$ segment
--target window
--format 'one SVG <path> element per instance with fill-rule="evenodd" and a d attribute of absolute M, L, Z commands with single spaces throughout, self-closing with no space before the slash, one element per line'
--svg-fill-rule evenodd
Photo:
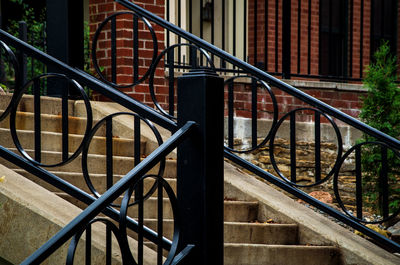
<path fill-rule="evenodd" d="M 347 15 L 347 11 L 346 0 L 320 0 L 320 21 L 319 44 L 319 71 L 320 75 L 329 76 L 344 76 L 347 62 L 347 51 L 345 48 L 347 33 L 346 25 Z"/>
<path fill-rule="evenodd" d="M 381 45 L 382 41 L 388 41 L 391 48 L 393 54 L 396 54 L 397 24 L 397 0 L 372 0 L 371 3 L 371 59 L 373 54 L 378 48 Z"/>

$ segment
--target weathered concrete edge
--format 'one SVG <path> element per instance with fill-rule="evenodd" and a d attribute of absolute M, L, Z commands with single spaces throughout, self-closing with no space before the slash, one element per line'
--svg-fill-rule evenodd
<path fill-rule="evenodd" d="M 224 171 L 225 177 L 225 196 L 236 199 L 243 200 L 256 200 L 260 202 L 259 217 L 260 222 L 271 218 L 279 222 L 288 223 L 297 223 L 299 226 L 299 238 L 300 244 L 328 245 L 337 246 L 341 251 L 343 264 L 350 265 L 384 264 L 391 265 L 400 264 L 400 258 L 382 249 L 363 238 L 354 234 L 328 219 L 316 213 L 312 210 L 294 201 L 290 198 L 261 181 L 241 171 L 235 166 L 225 163 Z"/>
<path fill-rule="evenodd" d="M 5 180 L 0 183 L 0 239 L 0 256 L 13 263 L 18 264 L 22 261 L 80 213 L 81 209 L 71 204 L 47 190 L 0 164 L 0 177 L 4 176 Z M 104 226 L 100 224 L 96 224 L 92 230 L 92 264 L 105 264 L 105 259 L 103 250 L 105 245 L 102 233 Z M 64 245 L 43 264 L 61 264 L 65 263 L 67 245 Z M 145 252 L 144 259 L 145 264 L 154 264 L 156 257 L 155 252 L 145 246 Z M 118 260 L 120 255 L 119 251 L 113 248 L 113 264 L 121 264 Z M 136 246 L 137 244 L 135 240 L 129 239 L 130 246 Z M 79 248 L 77 254 L 78 257 L 84 255 Z M 130 248 L 136 256 L 136 247 Z M 14 244 L 17 248 L 17 251 L 13 251 Z M 117 246 L 116 241 L 112 245 Z"/>
<path fill-rule="evenodd" d="M 116 103 L 112 102 L 107 102 L 91 101 L 91 105 L 94 119 L 99 119 L 111 114 L 119 112 L 133 112 L 126 108 Z M 153 132 L 146 126 L 141 126 L 141 135 L 146 139 L 146 145 L 147 153 L 150 153 L 158 147 Z M 116 119 L 118 121 L 112 130 L 116 130 L 120 135 L 129 138 L 133 137 L 130 135 L 124 135 L 124 132 L 131 131 L 133 125 L 125 116 L 121 116 Z M 78 116 L 85 112 L 85 107 L 83 101 L 77 99 L 74 106 L 74 115 Z M 154 124 L 159 132 L 161 136 L 164 141 L 171 136 L 171 132 L 161 127 Z M 170 155 L 166 156 L 169 158 L 176 158 L 176 151 L 173 151 Z"/>

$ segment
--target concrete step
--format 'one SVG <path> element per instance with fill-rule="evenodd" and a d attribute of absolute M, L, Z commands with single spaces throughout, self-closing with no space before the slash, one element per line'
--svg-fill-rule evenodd
<path fill-rule="evenodd" d="M 258 210 L 258 202 L 254 201 L 250 202 L 246 201 L 225 201 L 224 204 L 224 219 L 225 221 L 234 222 L 250 222 L 255 221 L 257 220 Z"/>
<path fill-rule="evenodd" d="M 61 98 L 41 96 L 41 113 L 46 114 L 60 115 L 62 111 L 62 103 Z M 17 110 L 24 112 L 34 112 L 34 99 L 33 95 L 24 95 L 21 100 L 18 106 Z M 4 94 L 6 95 L 1 95 L 0 100 L 0 110 L 5 110 L 9 104 L 12 94 Z M 75 100 L 68 100 L 68 111 L 69 115 L 73 115 Z M 84 111 L 82 112 L 85 113 L 84 108 L 80 108 Z"/>
<path fill-rule="evenodd" d="M 58 132 L 62 132 L 62 115 L 46 114 L 41 113 L 41 131 Z M 16 121 L 16 130 L 34 130 L 34 114 L 31 112 L 17 112 Z M 84 134 L 87 124 L 86 118 L 82 117 L 78 117 L 68 116 L 68 132 L 72 134 Z M 0 123 L 0 128 L 9 128 L 10 125 L 9 116 Z M 96 135 L 105 136 L 105 130 L 99 129 Z M 95 124 L 98 120 L 92 122 Z"/>
<path fill-rule="evenodd" d="M 72 172 L 56 172 L 52 171 L 50 172 L 65 180 L 75 186 L 89 193 L 91 193 L 86 183 L 82 173 Z M 29 173 L 22 169 L 14 169 L 14 171 L 21 175 L 22 175 L 50 191 L 55 192 L 59 192 L 59 190 L 52 185 Z M 106 174 L 91 174 L 91 180 L 93 185 L 98 192 L 102 194 L 106 189 Z M 153 179 L 146 179 L 144 183 L 144 190 L 148 191 L 152 188 L 155 183 Z M 174 191 L 176 190 L 176 178 L 167 178 L 166 180 Z M 113 177 L 115 182 L 119 181 L 124 175 L 117 175 Z M 167 197 L 165 190 L 163 196 Z M 156 193 L 151 196 L 157 196 Z"/>
<path fill-rule="evenodd" d="M 88 168 L 89 174 L 106 174 L 106 158 L 104 155 L 88 154 Z M 133 157 L 113 156 L 113 170 L 114 174 L 119 175 L 124 175 L 130 171 L 134 166 L 134 161 Z M 82 172 L 82 165 L 81 155 L 80 155 L 67 165 L 54 167 L 51 168 L 52 171 L 67 172 Z M 57 163 L 61 161 L 61 153 L 53 151 L 42 151 L 42 163 L 53 164 Z M 163 178 L 176 178 L 176 160 L 170 159 L 166 159 L 166 165 L 164 174 Z M 10 162 L 0 158 L 0 163 L 11 169 L 18 168 Z M 147 173 L 149 174 L 157 174 L 158 172 L 159 165 L 157 165 Z M 31 157 L 35 156 L 33 150 L 25 150 Z M 9 150 L 14 152 L 19 153 L 15 148 L 9 148 Z"/>
<path fill-rule="evenodd" d="M 257 202 L 235 202 L 234 206 L 231 201 L 224 201 L 224 220 L 232 222 L 248 222 L 256 220 L 257 212 L 253 213 L 255 212 L 254 206 L 258 204 Z M 144 214 L 145 219 L 157 219 L 157 198 L 152 197 L 145 201 L 144 206 L 145 207 Z M 163 198 L 163 219 L 173 219 L 172 209 L 168 198 Z M 83 209 L 86 208 L 86 205 L 66 194 L 61 192 L 56 193 L 56 194 L 79 207 Z M 129 208 L 128 213 L 129 217 L 137 218 L 138 214 L 138 206 L 134 205 Z M 121 202 L 122 196 L 113 203 L 119 204 Z"/>
<path fill-rule="evenodd" d="M 330 246 L 315 246 L 293 245 L 273 245 L 255 244 L 227 243 L 224 247 L 224 265 L 262 265 L 266 264 L 283 265 L 296 265 L 300 264 L 307 265 L 337 265 L 341 264 L 340 256 L 340 252 L 338 248 Z"/>
<path fill-rule="evenodd" d="M 41 137 L 41 142 L 42 150 L 49 151 L 61 151 L 62 147 L 62 134 L 57 132 L 42 132 Z M 113 155 L 133 157 L 134 155 L 134 142 L 132 139 L 120 138 L 113 138 Z M 34 132 L 29 130 L 18 130 L 17 133 L 18 138 L 21 145 L 24 149 L 34 149 Z M 94 136 L 90 143 L 89 153 L 105 155 L 106 153 L 106 137 Z M 9 148 L 15 147 L 15 146 L 8 128 L 0 128 L 0 145 Z M 69 134 L 68 138 L 69 144 L 69 152 L 75 152 L 82 142 L 83 136 L 75 134 Z M 145 155 L 146 146 L 146 142 L 141 140 L 141 148 L 140 153 Z"/>
<path fill-rule="evenodd" d="M 273 245 L 292 245 L 297 244 L 297 224 L 273 224 L 234 222 L 224 222 L 224 243 L 264 244 Z M 174 221 L 170 219 L 166 219 L 163 223 L 163 236 L 172 239 Z M 157 219 L 144 219 L 144 225 L 157 232 Z M 131 237 L 136 238 L 136 233 L 132 233 Z"/>
<path fill-rule="evenodd" d="M 281 224 L 259 223 L 230 222 L 229 222 L 224 222 L 224 243 L 245 243 L 258 244 L 281 245 L 292 245 L 298 243 L 298 226 L 295 224 Z"/>

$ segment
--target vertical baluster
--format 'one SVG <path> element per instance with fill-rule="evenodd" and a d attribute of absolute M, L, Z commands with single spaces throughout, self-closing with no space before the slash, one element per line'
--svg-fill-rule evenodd
<path fill-rule="evenodd" d="M 268 32 L 268 19 L 269 21 L 268 13 L 269 4 L 268 6 L 268 0 L 265 0 L 264 5 L 264 71 L 268 71 Z"/>
<path fill-rule="evenodd" d="M 278 36 L 279 30 L 278 32 L 279 26 L 278 28 L 279 18 L 279 0 L 276 0 L 275 3 L 275 72 L 278 72 L 278 40 Z"/>
<path fill-rule="evenodd" d="M 158 265 L 162 265 L 163 251 L 162 245 L 163 231 L 163 188 L 161 180 L 157 180 L 158 190 L 158 195 L 157 193 L 158 199 L 158 211 L 157 230 L 158 235 L 157 237 L 158 241 L 157 248 L 157 261 Z"/>
<path fill-rule="evenodd" d="M 174 56 L 174 50 L 172 49 L 171 48 L 168 52 L 168 56 L 167 61 L 168 59 L 169 80 L 169 113 L 172 117 L 174 114 L 174 78 L 174 60 L 173 62 Z"/>
<path fill-rule="evenodd" d="M 177 0 L 178 4 L 178 27 L 181 27 L 181 20 L 182 16 L 181 7 L 181 0 Z M 181 65 L 182 61 L 181 63 L 181 47 L 178 47 L 178 65 Z M 181 38 L 179 34 L 178 37 L 178 44 L 181 44 Z"/>
<path fill-rule="evenodd" d="M 192 33 L 193 31 L 193 9 L 192 11 L 193 7 L 193 0 L 189 0 L 189 32 Z"/>
<path fill-rule="evenodd" d="M 112 139 L 113 135 L 112 130 L 112 119 L 107 119 L 106 122 L 106 186 L 107 190 L 113 186 L 113 148 Z M 112 237 L 111 230 L 107 224 L 106 227 L 106 264 L 110 264 L 111 265 L 112 241 L 111 243 Z"/>
<path fill-rule="evenodd" d="M 236 0 L 233 0 L 233 30 L 233 56 L 236 56 L 236 18 L 235 20 L 236 16 Z M 235 66 L 234 67 L 235 69 Z"/>
<path fill-rule="evenodd" d="M 381 149 L 381 163 L 382 168 L 380 176 L 380 180 L 379 182 L 381 187 L 380 188 L 381 193 L 380 195 L 382 198 L 382 212 L 383 218 L 388 218 L 389 214 L 389 200 L 388 179 L 388 168 L 387 153 L 388 151 L 386 146 L 382 146 Z"/>
<path fill-rule="evenodd" d="M 25 53 L 22 50 L 18 52 L 18 62 L 20 67 L 20 71 L 21 85 L 25 84 L 27 80 L 27 57 Z M 25 21 L 20 21 L 19 24 L 19 37 L 22 41 L 27 42 L 27 25 Z"/>
<path fill-rule="evenodd" d="M 243 7 L 243 26 L 244 30 L 243 41 L 243 61 L 248 61 L 246 60 L 247 54 L 247 19 L 247 0 L 244 0 Z"/>
<path fill-rule="evenodd" d="M 197 62 L 197 52 L 195 48 L 191 47 L 190 46 L 189 52 L 190 50 L 190 60 L 192 68 L 193 69 L 194 69 L 198 67 Z"/>
<path fill-rule="evenodd" d="M 139 45 L 138 26 L 138 16 L 134 14 L 133 19 L 133 63 L 133 72 L 134 82 L 137 82 L 139 79 Z"/>
<path fill-rule="evenodd" d="M 309 76 L 311 73 L 311 13 L 312 15 L 311 8 L 311 0 L 309 0 L 308 3 L 308 30 L 307 28 L 308 36 L 308 50 L 307 52 L 308 56 L 307 61 L 307 71 Z"/>
<path fill-rule="evenodd" d="M 68 134 L 69 136 L 68 130 L 69 132 L 69 121 L 68 117 L 69 113 L 68 108 L 68 91 L 69 85 L 67 81 L 62 81 L 66 83 L 63 85 L 62 94 L 62 158 L 64 161 L 68 159 L 69 143 Z"/>
<path fill-rule="evenodd" d="M 138 210 L 138 265 L 142 265 L 143 263 L 143 246 L 144 238 L 143 234 L 144 218 L 144 210 L 143 189 L 143 182 L 144 181 L 140 180 L 137 186 L 137 190 Z"/>
<path fill-rule="evenodd" d="M 91 263 L 91 230 L 91 225 L 89 225 L 86 229 L 86 233 L 85 250 L 85 265 L 90 265 Z"/>
<path fill-rule="evenodd" d="M 362 219 L 363 217 L 363 200 L 362 191 L 363 193 L 362 178 L 361 159 L 361 148 L 362 147 L 358 146 L 355 149 L 355 155 L 356 175 L 356 204 L 357 218 Z"/>
<path fill-rule="evenodd" d="M 329 73 L 332 74 L 333 68 L 332 70 L 333 62 L 333 53 L 332 49 L 333 35 L 333 27 L 332 23 L 333 17 L 332 12 L 333 4 L 333 0 L 329 0 L 329 16 L 328 14 L 329 20 L 329 41 L 328 45 L 329 55 Z"/>
<path fill-rule="evenodd" d="M 112 234 L 111 227 L 110 229 L 108 222 L 106 225 L 106 265 L 111 265 L 112 263 Z"/>
<path fill-rule="evenodd" d="M 282 61 L 282 78 L 289 79 L 291 74 L 291 20 L 291 0 L 283 0 L 282 3 L 282 57 L 281 55 Z"/>
<path fill-rule="evenodd" d="M 211 0 L 212 7 L 211 12 L 211 44 L 215 45 L 214 44 L 215 40 L 215 33 L 214 16 L 215 4 L 214 0 Z M 212 52 L 211 56 L 211 60 L 214 61 L 214 55 Z M 208 60 L 207 63 L 208 65 Z"/>
<path fill-rule="evenodd" d="M 225 50 L 225 0 L 222 0 L 222 26 L 221 24 L 222 30 L 222 49 Z M 221 68 L 225 68 L 226 67 L 226 63 L 224 59 L 221 59 Z"/>
<path fill-rule="evenodd" d="M 364 14 L 364 0 L 361 0 L 360 15 L 360 43 L 359 41 L 360 49 L 359 55 L 360 59 L 359 68 L 360 76 L 358 77 L 362 78 L 363 68 L 363 38 Z M 371 24 L 372 26 L 374 22 L 373 20 L 374 16 L 373 14 L 374 10 L 375 9 L 371 8 Z"/>
<path fill-rule="evenodd" d="M 35 153 L 35 160 L 40 163 L 41 161 L 41 113 L 40 92 L 40 79 L 34 79 L 33 87 L 34 101 L 34 123 L 35 131 L 34 129 Z"/>
<path fill-rule="evenodd" d="M 135 166 L 139 164 L 141 161 L 141 131 L 140 126 L 141 126 L 140 122 L 140 118 L 137 116 L 135 116 L 134 119 L 134 164 Z"/>
<path fill-rule="evenodd" d="M 254 44 L 253 42 L 254 48 L 254 66 L 258 67 L 257 66 L 258 60 L 257 52 L 258 44 L 258 36 L 257 32 L 258 26 L 258 1 L 256 0 L 254 2 L 254 23 L 253 27 L 254 27 L 253 33 L 254 37 Z"/>
<path fill-rule="evenodd" d="M 203 0 L 201 0 L 199 1 L 200 5 L 200 38 L 203 39 L 203 19 L 202 21 L 203 17 Z M 200 55 L 200 65 L 203 66 L 203 57 L 201 52 Z"/>
<path fill-rule="evenodd" d="M 111 66 L 112 82 L 116 84 L 117 78 L 116 59 L 116 51 L 117 53 L 116 44 L 116 17 L 113 17 L 111 20 Z"/>
<path fill-rule="evenodd" d="M 166 9 L 167 7 L 166 14 L 166 20 L 170 22 L 171 22 L 170 19 L 170 0 L 167 0 L 166 5 L 167 3 L 166 7 L 167 5 Z M 170 34 L 169 30 L 166 30 L 166 47 L 169 47 L 170 45 Z"/>
<path fill-rule="evenodd" d="M 320 149 L 320 144 L 321 139 L 320 134 L 320 113 L 316 111 L 315 112 L 315 157 L 315 182 L 317 182 L 321 180 L 321 168 Z"/>
<path fill-rule="evenodd" d="M 107 189 L 111 188 L 112 185 L 113 187 L 113 146 L 112 139 L 113 135 L 112 130 L 113 125 L 112 124 L 112 119 L 107 119 L 106 122 L 106 167 Z"/>
<path fill-rule="evenodd" d="M 234 86 L 233 81 L 229 83 L 228 88 L 228 146 L 231 148 L 233 148 L 234 142 Z"/>
<path fill-rule="evenodd" d="M 254 79 L 252 79 L 252 85 L 251 83 L 252 93 L 252 148 L 255 148 L 257 145 L 257 81 Z"/>
<path fill-rule="evenodd" d="M 141 145 L 141 139 L 140 118 L 137 116 L 135 116 L 134 119 L 134 166 L 137 166 L 141 161 L 141 153 L 140 149 Z M 138 190 L 135 190 L 135 198 L 137 201 L 140 196 L 138 193 Z"/>
<path fill-rule="evenodd" d="M 301 48 L 301 0 L 298 0 L 298 12 L 297 31 L 298 29 L 297 36 L 297 73 L 300 74 L 300 70 L 301 52 L 300 54 Z"/>
<path fill-rule="evenodd" d="M 292 112 L 290 115 L 290 151 L 291 171 L 291 181 L 294 183 L 296 183 L 296 123 L 295 112 Z"/>
<path fill-rule="evenodd" d="M 350 14 L 348 15 L 350 16 L 349 21 L 350 38 L 349 43 L 349 56 L 350 60 L 349 67 L 349 77 L 351 78 L 353 75 L 353 37 L 353 0 L 350 0 L 350 5 L 349 10 Z"/>

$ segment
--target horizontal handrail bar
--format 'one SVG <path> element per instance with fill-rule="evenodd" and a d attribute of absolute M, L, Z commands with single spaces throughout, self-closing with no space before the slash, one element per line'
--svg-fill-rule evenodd
<path fill-rule="evenodd" d="M 100 197 L 90 205 L 80 214 L 66 226 L 61 230 L 23 262 L 21 264 L 25 265 L 32 264 L 40 264 L 56 250 L 60 247 L 80 229 L 96 216 L 141 177 L 152 168 L 189 136 L 196 124 L 193 122 L 187 122 L 184 126 L 176 131 L 169 139 L 155 150 L 124 177 L 116 183 Z"/>
<path fill-rule="evenodd" d="M 253 173 L 262 178 L 284 190 L 296 196 L 296 197 L 334 217 L 338 220 L 343 222 L 348 225 L 366 235 L 373 238 L 380 244 L 388 248 L 392 251 L 399 253 L 400 251 L 400 244 L 397 243 L 387 238 L 363 225 L 357 222 L 349 217 L 338 211 L 330 207 L 316 199 L 299 189 L 293 187 L 284 181 L 276 177 L 270 173 L 256 166 L 234 154 L 226 150 L 224 153 L 224 157 L 234 162 L 238 165 Z"/>
<path fill-rule="evenodd" d="M 84 203 L 88 205 L 94 202 L 96 198 L 59 177 L 42 168 L 35 166 L 25 159 L 12 152 L 8 150 L 2 146 L 0 146 L 0 156 L 19 167 L 36 176 L 57 188 L 63 191 Z M 107 216 L 111 218 L 116 221 L 119 221 L 120 217 L 120 212 L 113 208 L 107 206 L 102 212 Z M 157 233 L 144 225 L 144 237 L 153 242 L 154 243 L 158 242 Z M 132 218 L 127 217 L 127 227 L 136 232 L 137 232 L 139 226 L 137 221 Z M 169 250 L 171 247 L 172 243 L 169 239 L 163 238 L 163 248 Z"/>
<path fill-rule="evenodd" d="M 82 85 L 85 85 L 94 90 L 136 113 L 143 116 L 157 124 L 171 131 L 177 130 L 177 124 L 146 105 L 135 100 L 129 96 L 110 86 L 79 69 L 73 68 L 53 57 L 20 40 L 19 39 L 0 29 L 0 39 L 9 45 L 21 50 L 28 55 L 33 57 L 48 65 L 51 65 L 55 67 L 62 73 L 75 80 Z"/>
<path fill-rule="evenodd" d="M 225 51 L 190 33 L 165 20 L 137 5 L 125 0 L 115 0 L 120 4 L 153 22 L 174 33 L 205 50 L 221 58 L 263 80 L 270 82 L 270 84 L 279 88 L 291 95 L 296 97 L 303 101 L 348 124 L 367 133 L 381 141 L 400 149 L 400 141 L 388 135 L 383 133 L 376 129 L 342 112 L 296 88 L 251 65 L 233 56 Z"/>

